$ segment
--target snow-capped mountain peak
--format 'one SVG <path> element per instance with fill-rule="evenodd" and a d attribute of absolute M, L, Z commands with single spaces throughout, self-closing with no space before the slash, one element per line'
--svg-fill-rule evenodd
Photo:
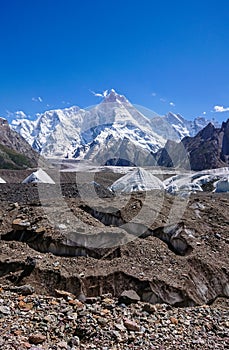
<path fill-rule="evenodd" d="M 103 103 L 117 103 L 130 104 L 130 103 L 126 98 L 124 95 L 121 95 L 117 93 L 114 89 L 111 89 L 107 95 L 102 102 Z"/>

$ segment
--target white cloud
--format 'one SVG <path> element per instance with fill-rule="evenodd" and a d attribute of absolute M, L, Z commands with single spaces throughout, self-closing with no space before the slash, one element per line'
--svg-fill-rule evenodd
<path fill-rule="evenodd" d="M 160 98 L 160 101 L 164 103 L 166 102 L 166 99 L 164 98 Z"/>
<path fill-rule="evenodd" d="M 97 93 L 91 90 L 90 91 L 94 96 L 99 97 L 106 97 L 108 94 L 108 90 L 106 90 L 101 93 Z"/>
<path fill-rule="evenodd" d="M 205 111 L 201 113 L 204 115 L 206 115 L 208 113 Z"/>
<path fill-rule="evenodd" d="M 219 106 L 217 105 L 213 107 L 214 111 L 215 112 L 219 112 L 220 113 L 229 111 L 229 107 Z"/>
<path fill-rule="evenodd" d="M 156 92 L 152 92 L 152 96 L 155 97 L 157 95 Z"/>
<path fill-rule="evenodd" d="M 168 103 L 171 105 L 169 106 L 175 107 L 175 103 L 173 102 Z"/>
<path fill-rule="evenodd" d="M 35 102 L 43 102 L 43 100 L 40 96 L 38 97 L 32 97 L 32 101 Z"/>

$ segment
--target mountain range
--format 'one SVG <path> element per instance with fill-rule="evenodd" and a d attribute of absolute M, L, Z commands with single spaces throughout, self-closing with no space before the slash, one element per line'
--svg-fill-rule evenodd
<path fill-rule="evenodd" d="M 155 164 L 155 155 L 159 150 L 165 146 L 168 139 L 174 141 L 178 142 L 185 137 L 193 137 L 210 122 L 202 117 L 197 118 L 192 121 L 185 120 L 181 115 L 170 113 L 163 117 L 157 116 L 153 118 L 149 118 L 129 102 L 126 97 L 117 93 L 112 89 L 107 95 L 101 103 L 89 109 L 82 109 L 76 106 L 68 108 L 48 111 L 42 114 L 38 114 L 35 120 L 31 120 L 24 115 L 12 121 L 11 126 L 17 132 L 37 151 L 42 155 L 47 157 L 62 158 L 71 158 L 79 160 L 89 160 L 99 164 L 140 165 L 147 165 Z"/>

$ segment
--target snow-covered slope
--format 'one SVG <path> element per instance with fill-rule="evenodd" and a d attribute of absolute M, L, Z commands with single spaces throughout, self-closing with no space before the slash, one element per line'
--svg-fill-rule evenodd
<path fill-rule="evenodd" d="M 80 140 L 77 137 L 80 131 L 80 126 L 84 112 L 77 107 L 72 107 L 61 110 L 52 110 L 48 111 L 43 114 L 38 114 L 37 119 L 33 121 L 26 119 L 19 119 L 13 120 L 11 126 L 19 133 L 23 136 L 32 147 L 43 155 L 52 156 L 65 156 L 68 149 L 72 147 L 74 148 L 75 142 Z M 77 119 L 75 117 L 77 113 Z"/>

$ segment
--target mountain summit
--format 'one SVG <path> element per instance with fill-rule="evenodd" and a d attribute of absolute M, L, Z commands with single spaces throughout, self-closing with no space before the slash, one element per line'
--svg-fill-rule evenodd
<path fill-rule="evenodd" d="M 130 103 L 126 98 L 124 95 L 121 95 L 117 93 L 116 92 L 114 89 L 111 89 L 107 96 L 104 98 L 103 103 L 119 103 L 130 104 Z"/>

